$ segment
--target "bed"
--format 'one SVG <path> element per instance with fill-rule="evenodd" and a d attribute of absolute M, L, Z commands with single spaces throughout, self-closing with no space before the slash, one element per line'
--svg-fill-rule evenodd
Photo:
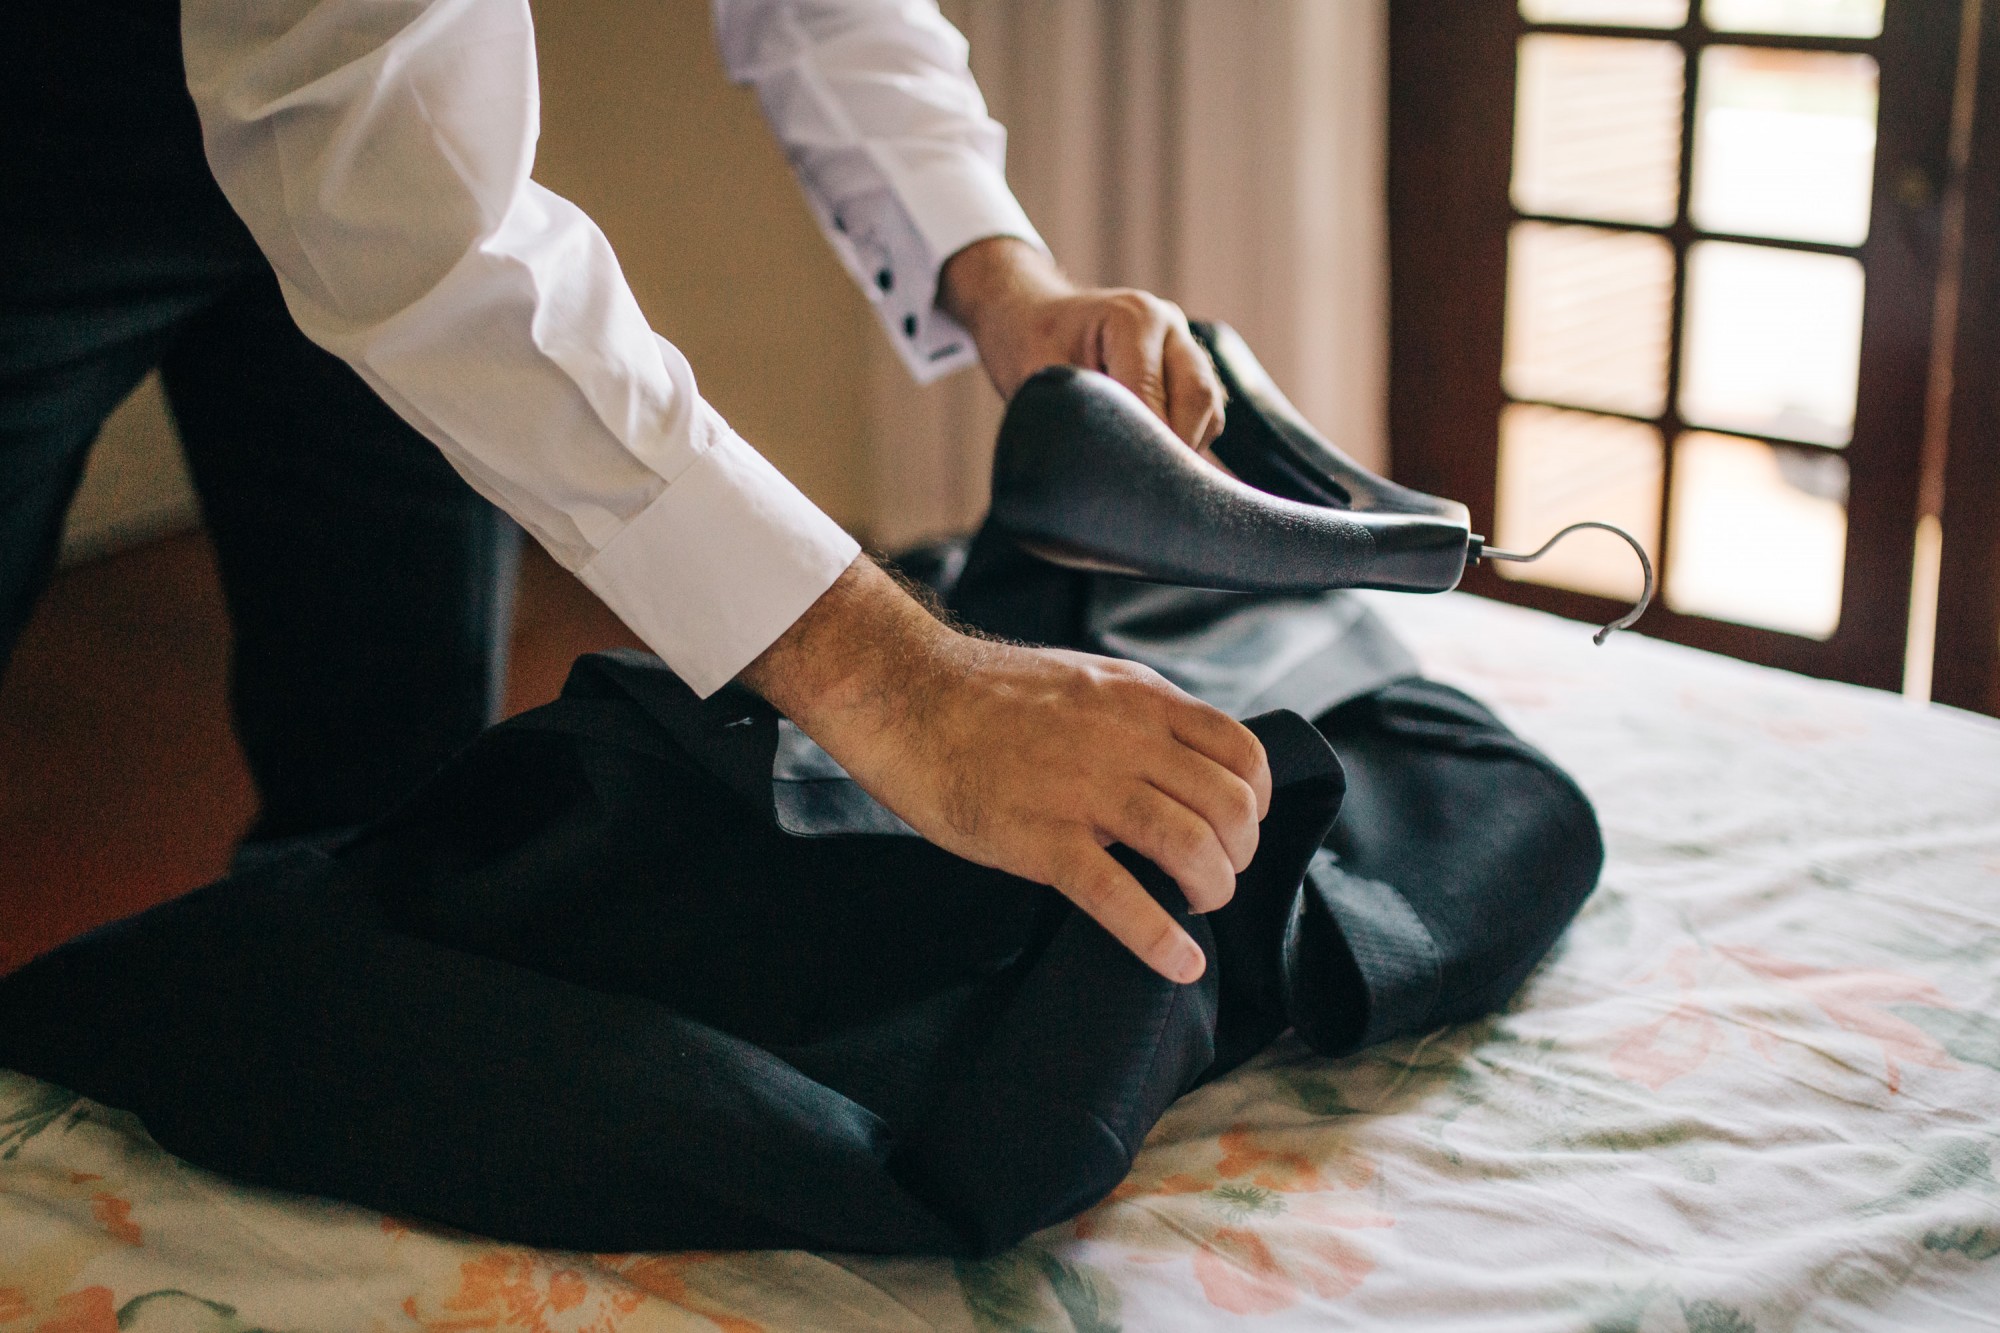
<path fill-rule="evenodd" d="M 0 1070 L 0 1333 L 93 1333 L 97 1330 L 727 1330 L 1142 1330 L 1365 1327 L 1721 1333 L 1799 1329 L 2000 1328 L 2000 724 L 1624 635 L 1595 650 L 1579 625 L 1454 593 L 1441 598 L 1373 597 L 1436 677 L 1475 693 L 1572 771 L 1598 804 L 1611 851 L 1605 878 L 1573 929 L 1504 1015 L 1328 1062 L 1289 1040 L 1174 1107 L 1113 1199 L 997 1258 L 976 1262 L 866 1260 L 801 1253 L 580 1255 L 506 1247 L 331 1203 L 244 1189 L 167 1158 L 130 1117 Z"/>

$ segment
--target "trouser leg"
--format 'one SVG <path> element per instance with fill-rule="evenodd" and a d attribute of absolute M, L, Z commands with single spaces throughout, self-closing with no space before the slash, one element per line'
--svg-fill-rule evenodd
<path fill-rule="evenodd" d="M 264 803 L 252 839 L 287 838 L 366 821 L 382 813 L 498 716 L 503 694 L 519 530 L 461 480 L 434 447 L 393 413 L 345 364 L 310 343 L 294 326 L 268 273 L 243 284 L 183 327 L 162 363 L 163 378 L 203 504 L 236 634 L 231 687 L 238 732 Z"/>
<path fill-rule="evenodd" d="M 0 288 L 0 666 L 4 666 L 33 602 L 53 569 L 63 517 L 91 442 L 104 419 L 155 361 L 170 328 L 212 298 L 256 252 L 208 175 L 180 61 L 177 26 L 170 16 L 98 0 L 75 0 L 67 5 L 0 4 Z"/>
<path fill-rule="evenodd" d="M 516 534 L 338 361 L 312 347 L 289 321 L 266 263 L 210 175 L 182 64 L 175 6 L 75 0 L 65 5 L 0 5 L 0 183 L 0 394 L 19 368 L 89 364 L 106 348 L 170 332 L 163 373 L 213 538 L 238 637 L 233 688 L 241 738 L 266 806 L 257 834 L 276 836 L 368 819 L 491 718 L 498 703 Z M 96 422 L 86 412 L 62 435 L 61 463 L 31 487 L 10 455 L 0 491 L 14 507 L 0 518 L 0 620 L 7 640 L 46 568 L 61 505 Z M 121 393 L 139 370 L 124 366 Z"/>
<path fill-rule="evenodd" d="M 155 341 L 140 338 L 66 365 L 35 368 L 0 366 L 0 672 L 4 672 L 19 635 L 54 568 L 66 511 L 79 481 L 90 444 L 105 419 L 148 369 Z"/>

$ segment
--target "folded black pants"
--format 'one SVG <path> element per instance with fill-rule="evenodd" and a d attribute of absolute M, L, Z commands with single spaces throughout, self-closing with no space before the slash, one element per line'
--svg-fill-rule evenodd
<path fill-rule="evenodd" d="M 1228 908 L 1196 917 L 1153 866 L 1125 858 L 1210 955 L 1209 972 L 1191 987 L 1164 982 L 1052 892 L 951 857 L 914 837 L 755 700 L 731 689 L 703 703 L 652 658 L 583 658 L 558 703 L 491 730 L 397 814 L 330 855 L 307 851 L 84 938 L 0 981 L 0 1062 L 138 1113 L 162 1145 L 190 1161 L 260 1184 L 318 1193 L 517 1241 L 596 1250 L 788 1246 L 889 1253 L 987 1253 L 1082 1210 L 1118 1184 L 1149 1128 L 1180 1093 L 1233 1067 L 1289 1026 L 1329 1054 L 1482 1012 L 1505 1000 L 1595 883 L 1601 852 L 1591 810 L 1567 779 L 1463 694 L 1419 679 L 1396 682 L 1308 722 L 1288 712 L 1254 718 L 1277 780 L 1259 851 Z"/>

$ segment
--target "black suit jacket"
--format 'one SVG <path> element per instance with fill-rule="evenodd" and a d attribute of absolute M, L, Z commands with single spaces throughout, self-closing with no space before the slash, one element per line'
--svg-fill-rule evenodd
<path fill-rule="evenodd" d="M 249 1182 L 324 1194 L 521 1242 L 596 1250 L 793 1246 L 890 1253 L 985 1254 L 1088 1207 L 1118 1184 L 1151 1126 L 1178 1095 L 1234 1066 L 1289 1026 L 1330 1053 L 1490 1007 L 1509 995 L 1590 889 L 1601 853 L 1588 807 L 1564 777 L 1463 695 L 1407 678 L 1355 692 L 1385 671 L 1380 652 L 1328 669 L 1368 617 L 1314 600 L 1175 595 L 1057 570 L 990 547 L 944 583 L 958 612 L 1013 636 L 1144 655 L 1241 703 L 1282 693 L 1305 709 L 1254 716 L 1276 783 L 1257 855 L 1224 910 L 1197 917 L 1154 866 L 1118 853 L 1208 953 L 1210 969 L 1189 987 L 1163 981 L 1052 891 L 961 860 L 921 841 L 755 697 L 732 688 L 700 701 L 655 658 L 622 652 L 581 659 L 558 702 L 492 729 L 396 814 L 330 851 L 306 850 L 67 945 L 0 982 L 0 1062 L 138 1113 L 163 1147 Z M 1345 831 L 1337 819 L 1347 782 L 1328 735 L 1351 753 L 1366 821 Z M 1272 644 L 1325 644 L 1274 672 Z"/>

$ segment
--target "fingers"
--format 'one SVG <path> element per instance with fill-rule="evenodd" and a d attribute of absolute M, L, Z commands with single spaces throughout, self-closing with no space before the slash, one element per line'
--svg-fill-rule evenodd
<path fill-rule="evenodd" d="M 1225 396 L 1211 361 L 1191 333 L 1184 313 L 1175 305 L 1140 291 L 1119 291 L 1105 297 L 1097 341 L 1098 360 L 1104 371 L 1139 396 L 1180 438 L 1198 451 L 1206 448 L 1219 435 L 1223 424 Z"/>
<path fill-rule="evenodd" d="M 1178 318 L 1165 343 L 1163 361 L 1167 402 L 1166 421 L 1177 435 L 1198 451 L 1205 451 L 1219 435 L 1223 427 L 1226 396 L 1211 361 L 1189 330 L 1184 316 L 1175 310 Z"/>
<path fill-rule="evenodd" d="M 1248 784 L 1256 798 L 1256 819 L 1260 820 L 1268 813 L 1272 787 L 1272 781 L 1267 758 L 1261 743 L 1249 729 L 1220 711 L 1192 700 L 1171 714 L 1170 723 L 1174 736 L 1185 745 L 1212 760 Z"/>
<path fill-rule="evenodd" d="M 1098 335 L 1098 358 L 1104 372 L 1139 396 L 1151 411 L 1169 424 L 1167 380 L 1164 358 L 1167 341 L 1173 327 L 1167 303 L 1138 292 L 1118 292 L 1107 298 Z"/>
<path fill-rule="evenodd" d="M 1225 905 L 1234 894 L 1236 870 L 1215 829 L 1202 817 L 1151 784 L 1138 784 L 1131 790 L 1120 808 L 1103 825 L 1104 833 L 1147 858 L 1177 882 L 1193 911 L 1208 912 Z"/>
<path fill-rule="evenodd" d="M 1206 969 L 1206 959 L 1198 945 L 1110 854 L 1084 837 L 1077 838 L 1052 886 L 1098 923 L 1145 964 L 1169 980 L 1184 984 L 1197 980 Z"/>
<path fill-rule="evenodd" d="M 934 844 L 972 861 L 1053 886 L 1162 976 L 1182 983 L 1203 976 L 1207 963 L 1193 940 L 1102 845 L 1115 839 L 1175 878 L 1196 910 L 1212 910 L 1231 899 L 1238 871 L 1255 851 L 1255 822 L 1269 806 L 1270 776 L 1260 743 L 1240 723 L 1186 695 L 1150 668 L 1076 652 L 973 641 L 938 627 L 921 672 L 904 669 L 882 691 L 895 706 L 883 708 L 872 695 L 860 708 L 821 710 L 812 734 L 864 787 Z"/>
<path fill-rule="evenodd" d="M 1194 815 L 1213 832 L 1234 873 L 1241 873 L 1249 864 L 1259 844 L 1259 800 L 1253 787 L 1243 778 L 1198 752 L 1176 745 L 1158 760 L 1150 773 L 1151 784 Z M 1197 902 L 1197 910 L 1213 910 Z"/>

